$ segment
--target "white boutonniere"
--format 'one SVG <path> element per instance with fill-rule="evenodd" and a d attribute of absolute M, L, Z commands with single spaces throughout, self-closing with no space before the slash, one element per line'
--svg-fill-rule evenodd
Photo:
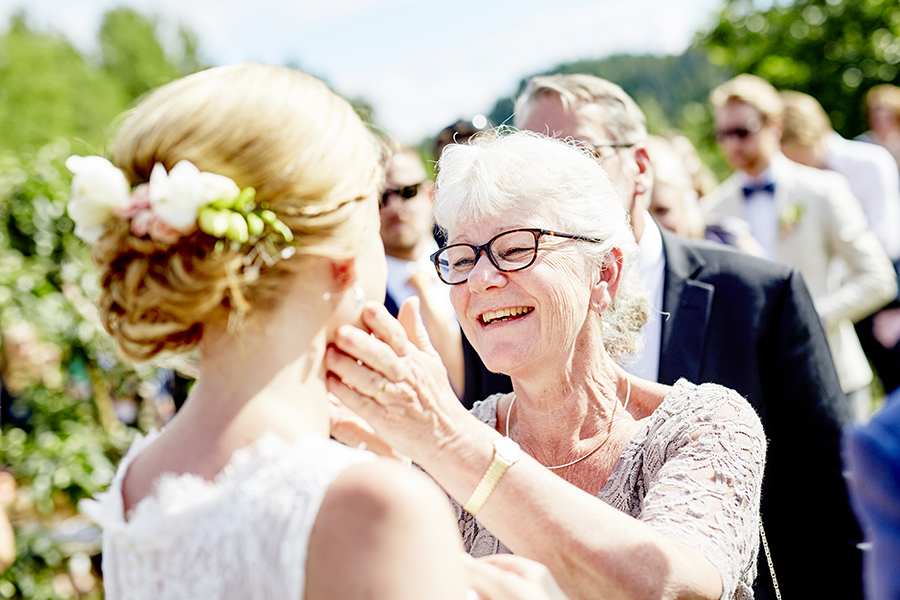
<path fill-rule="evenodd" d="M 804 203 L 800 202 L 794 202 L 781 207 L 778 214 L 779 226 L 779 230 L 782 237 L 788 237 L 793 233 L 797 225 L 802 218 L 806 207 Z"/>

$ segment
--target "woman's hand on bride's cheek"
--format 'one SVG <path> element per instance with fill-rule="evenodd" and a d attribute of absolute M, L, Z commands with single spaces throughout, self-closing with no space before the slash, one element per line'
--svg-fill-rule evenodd
<path fill-rule="evenodd" d="M 417 302 L 406 302 L 401 309 L 400 317 L 403 323 L 395 319 L 380 305 L 369 302 L 363 311 L 363 324 L 371 331 L 371 335 L 353 326 L 342 326 L 336 331 L 334 344 L 326 351 L 326 367 L 329 371 L 327 381 L 329 391 L 372 426 L 377 434 L 396 449 L 423 465 L 455 431 L 454 423 L 466 412 L 452 390 L 443 364 L 428 342 L 417 309 Z"/>

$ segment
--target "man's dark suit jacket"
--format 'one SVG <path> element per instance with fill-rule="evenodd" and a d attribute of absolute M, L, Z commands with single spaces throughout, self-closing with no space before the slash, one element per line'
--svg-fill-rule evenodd
<path fill-rule="evenodd" d="M 758 412 L 769 441 L 762 496 L 762 518 L 783 598 L 824 598 L 861 599 L 861 553 L 856 546 L 863 538 L 849 504 L 840 458 L 840 430 L 848 420 L 846 401 L 839 383 L 823 329 L 806 286 L 797 269 L 740 253 L 723 245 L 681 238 L 661 228 L 666 264 L 661 345 L 659 382 L 670 385 L 682 377 L 696 383 L 713 382 L 738 390 Z M 511 390 L 510 380 L 487 372 L 470 375 L 467 363 L 467 399 Z M 756 600 L 774 600 L 775 595 L 762 547 L 757 567 Z"/>
<path fill-rule="evenodd" d="M 721 245 L 687 240 L 662 230 L 666 263 L 663 318 L 659 381 L 668 385 L 683 377 L 695 383 L 715 382 L 739 391 L 758 412 L 769 441 L 762 495 L 762 518 L 783 598 L 861 598 L 861 553 L 855 545 L 862 541 L 862 534 L 851 509 L 841 467 L 840 442 L 842 426 L 848 422 L 847 405 L 838 380 L 824 332 L 805 283 L 797 269 L 739 253 Z M 758 565 L 757 599 L 775 598 L 764 554 L 761 549 Z"/>

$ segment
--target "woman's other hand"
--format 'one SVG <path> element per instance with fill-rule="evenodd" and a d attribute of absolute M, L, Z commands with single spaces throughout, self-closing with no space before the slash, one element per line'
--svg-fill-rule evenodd
<path fill-rule="evenodd" d="M 363 418 L 386 443 L 426 468 L 431 459 L 439 455 L 442 448 L 454 441 L 460 433 L 455 425 L 460 419 L 469 416 L 451 387 L 445 367 L 430 342 L 418 311 L 418 298 L 412 297 L 401 306 L 398 319 L 394 319 L 381 304 L 368 302 L 362 312 L 362 322 L 371 334 L 348 324 L 337 329 L 333 345 L 327 349 L 325 364 L 328 371 L 328 390 L 346 406 Z"/>
<path fill-rule="evenodd" d="M 398 452 L 376 434 L 370 425 L 354 412 L 345 406 L 333 394 L 328 394 L 329 404 L 328 408 L 332 437 L 348 446 L 367 450 L 380 456 L 397 460 L 403 463 L 410 463 L 410 458 Z"/>
<path fill-rule="evenodd" d="M 471 586 L 478 594 L 480 600 L 569 600 L 560 588 L 550 572 L 543 564 L 519 556 L 509 555 L 493 555 L 467 562 Z"/>

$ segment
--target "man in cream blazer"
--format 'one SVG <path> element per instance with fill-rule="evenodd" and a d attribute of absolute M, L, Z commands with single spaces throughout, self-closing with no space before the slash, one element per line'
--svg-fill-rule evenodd
<path fill-rule="evenodd" d="M 768 82 L 751 75 L 741 75 L 713 90 L 711 100 L 715 111 L 716 135 L 727 158 L 737 171 L 702 201 L 709 222 L 717 222 L 726 217 L 744 219 L 749 223 L 751 232 L 774 260 L 797 267 L 805 279 L 826 332 L 842 388 L 851 398 L 851 414 L 859 422 L 867 418 L 871 402 L 868 386 L 873 376 L 852 324 L 873 313 L 892 299 L 896 293 L 897 283 L 890 261 L 877 238 L 868 228 L 866 218 L 846 179 L 841 175 L 800 165 L 785 158 L 780 152 L 782 97 Z"/>

